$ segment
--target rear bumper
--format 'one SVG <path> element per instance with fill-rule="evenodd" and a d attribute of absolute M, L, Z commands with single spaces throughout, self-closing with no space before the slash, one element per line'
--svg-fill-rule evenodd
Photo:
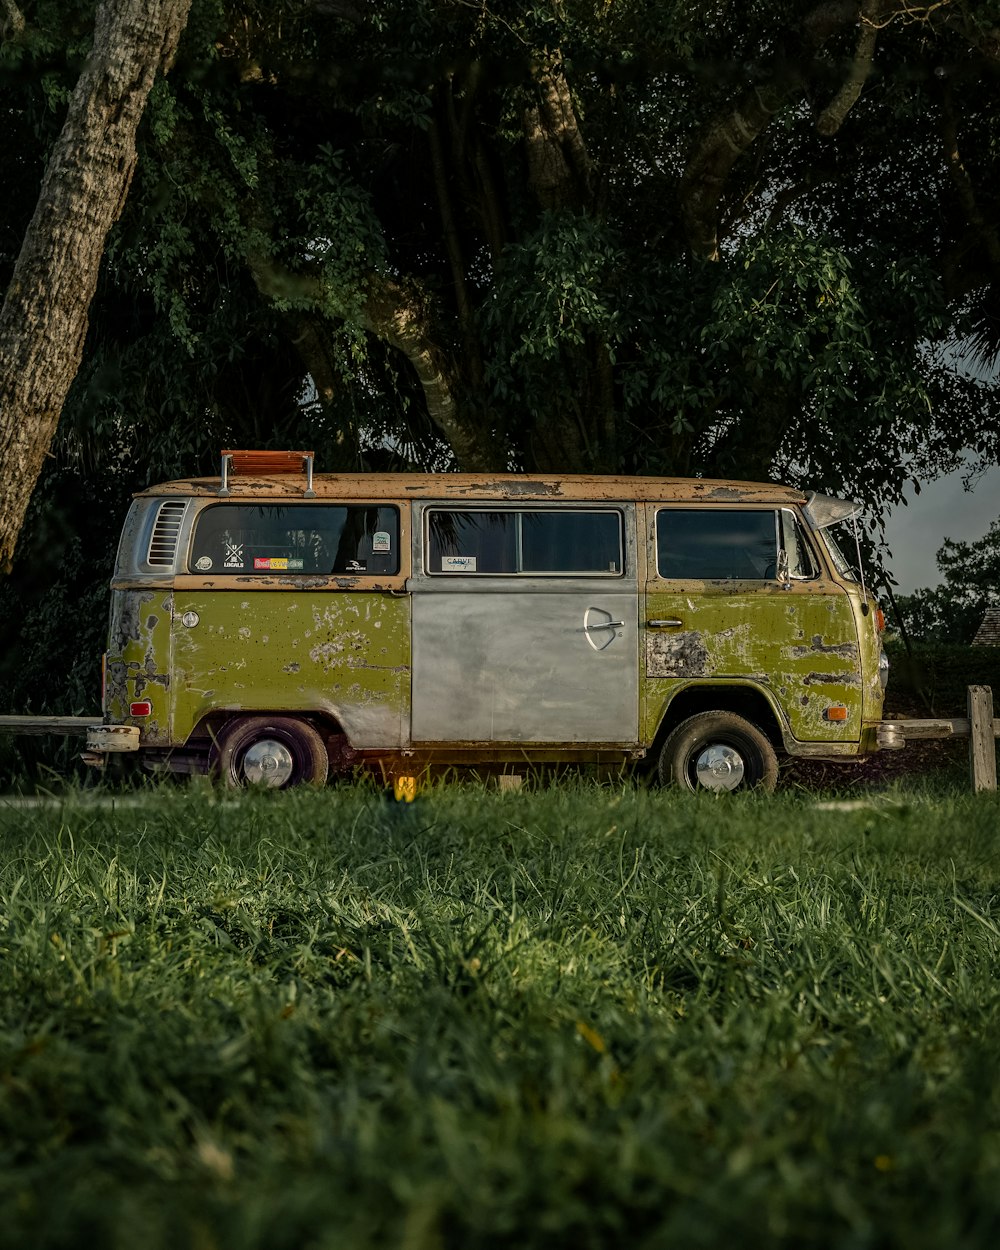
<path fill-rule="evenodd" d="M 96 725 L 88 728 L 86 743 L 87 751 L 102 754 L 136 752 L 139 748 L 140 729 L 136 726 L 116 725 Z"/>

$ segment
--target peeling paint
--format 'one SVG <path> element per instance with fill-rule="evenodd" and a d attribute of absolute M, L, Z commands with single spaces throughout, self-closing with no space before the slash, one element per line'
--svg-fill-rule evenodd
<path fill-rule="evenodd" d="M 823 684 L 834 685 L 860 686 L 861 680 L 860 675 L 856 673 L 833 673 L 811 672 L 802 678 L 802 684 L 807 685 Z"/>
<path fill-rule="evenodd" d="M 708 652 L 699 633 L 665 635 L 648 632 L 646 636 L 646 673 L 652 677 L 695 677 L 704 676 L 708 670 Z"/>
<path fill-rule="evenodd" d="M 800 658 L 817 653 L 841 656 L 854 662 L 858 660 L 858 647 L 856 643 L 826 643 L 822 635 L 817 634 L 812 636 L 811 645 L 788 648 L 787 653 L 794 658 Z"/>
<path fill-rule="evenodd" d="M 841 587 L 829 582 L 795 584 L 791 590 L 779 592 L 771 583 L 751 591 L 706 582 L 702 594 L 672 592 L 665 588 L 649 592 L 641 612 L 644 619 L 679 620 L 683 626 L 676 634 L 647 629 L 645 645 L 645 690 L 644 733 L 651 738 L 681 680 L 752 682 L 761 692 L 773 690 L 792 736 L 802 741 L 857 741 L 861 734 L 863 701 L 858 630 L 850 597 Z M 836 700 L 848 707 L 848 719 L 842 723 L 823 720 L 823 707 Z M 815 668 L 818 655 L 829 661 L 822 671 Z M 815 696 L 823 685 L 830 691 Z"/>
<path fill-rule="evenodd" d="M 401 746 L 409 694 L 409 600 L 403 597 L 373 594 L 367 590 L 355 593 L 305 591 L 293 598 L 283 591 L 259 589 L 250 602 L 221 593 L 178 592 L 175 615 L 196 610 L 202 621 L 196 629 L 176 632 L 174 658 L 178 682 L 174 706 L 176 740 L 183 741 L 212 708 L 241 704 L 244 709 L 291 710 L 328 716 L 345 730 L 356 747 L 367 748 Z M 243 603 L 253 610 L 253 624 L 245 624 Z M 253 680 L 240 679 L 240 673 L 253 672 Z"/>

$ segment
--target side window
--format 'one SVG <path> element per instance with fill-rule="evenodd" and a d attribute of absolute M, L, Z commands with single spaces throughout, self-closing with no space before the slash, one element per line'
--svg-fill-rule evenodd
<path fill-rule="evenodd" d="M 490 574 L 514 574 L 517 570 L 517 541 L 516 514 L 511 512 L 469 511 L 430 511 L 429 516 L 426 568 L 429 573 Z"/>
<path fill-rule="evenodd" d="M 660 577 L 673 579 L 736 580 L 764 580 L 776 578 L 778 571 L 778 530 L 776 513 L 772 510 L 704 510 L 664 509 L 658 512 L 656 520 L 657 568 Z"/>
<path fill-rule="evenodd" d="M 312 575 L 384 575 L 399 572 L 399 509 L 372 505 L 286 505 L 220 504 L 204 509 L 197 518 L 188 566 L 192 572 L 267 575 L 275 572 Z"/>
<path fill-rule="evenodd" d="M 433 509 L 428 512 L 425 570 L 431 574 L 621 576 L 624 570 L 622 515 L 616 511 L 559 510 L 517 511 L 443 510 Z"/>
<path fill-rule="evenodd" d="M 521 513 L 521 572 L 538 574 L 555 573 L 601 574 L 620 575 L 623 571 L 622 534 L 621 515 L 616 512 L 563 511 Z"/>

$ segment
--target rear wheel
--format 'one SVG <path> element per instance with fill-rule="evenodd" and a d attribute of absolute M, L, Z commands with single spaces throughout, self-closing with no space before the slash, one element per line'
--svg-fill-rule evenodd
<path fill-rule="evenodd" d="M 228 724 L 221 732 L 212 753 L 212 772 L 227 786 L 237 788 L 258 784 L 273 788 L 286 788 L 301 784 L 321 785 L 327 780 L 329 761 L 324 740 L 312 725 L 295 717 L 247 717 Z"/>
<path fill-rule="evenodd" d="M 659 778 L 663 784 L 672 782 L 689 791 L 729 792 L 757 787 L 770 793 L 775 787 L 778 774 L 777 756 L 769 740 L 755 725 L 734 713 L 719 711 L 698 713 L 682 722 L 667 738 L 660 754 L 658 765 Z"/>

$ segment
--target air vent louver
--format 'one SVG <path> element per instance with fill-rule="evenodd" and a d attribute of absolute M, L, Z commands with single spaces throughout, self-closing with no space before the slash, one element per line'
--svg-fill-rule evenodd
<path fill-rule="evenodd" d="M 164 501 L 159 508 L 153 528 L 148 551 L 147 562 L 150 567 L 160 569 L 173 570 L 181 524 L 187 504 L 182 500 Z"/>

